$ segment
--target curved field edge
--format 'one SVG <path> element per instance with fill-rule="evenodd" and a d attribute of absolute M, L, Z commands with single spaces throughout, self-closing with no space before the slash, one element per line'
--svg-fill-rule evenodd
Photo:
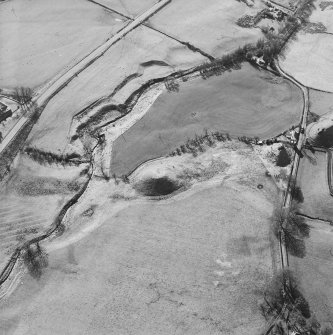
<path fill-rule="evenodd" d="M 144 117 L 114 142 L 112 156 L 111 171 L 117 175 L 127 174 L 144 161 L 169 154 L 188 139 L 192 139 L 197 135 L 201 135 L 207 128 L 210 132 L 215 130 L 231 134 L 231 136 L 245 136 L 265 138 L 272 138 L 289 128 L 291 124 L 298 124 L 301 112 L 301 94 L 294 84 L 272 75 L 267 72 L 261 72 L 252 68 L 249 64 L 244 63 L 241 70 L 233 70 L 216 78 L 210 78 L 206 80 L 194 79 L 180 85 L 178 93 L 163 93 L 155 102 Z"/>

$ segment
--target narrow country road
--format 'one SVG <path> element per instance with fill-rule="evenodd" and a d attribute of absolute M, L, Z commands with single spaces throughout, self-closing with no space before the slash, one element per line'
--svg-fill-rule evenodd
<path fill-rule="evenodd" d="M 301 129 L 304 129 L 304 132 L 300 132 L 297 144 L 296 143 L 297 148 L 300 152 L 303 146 L 306 137 L 305 133 L 307 117 L 309 109 L 309 93 L 308 88 L 304 86 L 294 78 L 286 73 L 282 70 L 276 61 L 276 66 L 280 74 L 285 78 L 292 82 L 302 90 L 303 98 L 303 110 L 300 125 Z M 296 179 L 299 165 L 300 158 L 299 154 L 295 153 L 294 161 L 292 168 L 291 177 Z M 291 197 L 289 188 L 284 201 L 284 207 L 290 207 Z"/>
<path fill-rule="evenodd" d="M 294 78 L 288 74 L 283 71 L 280 67 L 277 60 L 275 64 L 277 69 L 281 76 L 287 79 L 292 82 L 302 90 L 303 98 L 303 109 L 300 124 L 300 128 L 305 130 L 302 132 L 300 131 L 298 139 L 296 146 L 299 153 L 303 146 L 306 137 L 305 134 L 306 125 L 307 117 L 309 109 L 309 93 L 308 88 L 304 86 Z M 300 155 L 296 152 L 295 153 L 293 163 L 289 180 L 296 180 L 297 175 L 299 166 L 300 159 Z M 284 242 L 283 244 L 280 235 L 280 245 L 281 251 L 282 267 L 284 268 L 289 266 L 288 254 Z M 283 204 L 284 208 L 289 208 L 291 204 L 291 199 L 290 184 L 289 182 Z"/>
<path fill-rule="evenodd" d="M 69 70 L 49 86 L 42 91 L 35 97 L 33 98 L 33 102 L 40 106 L 45 106 L 50 100 L 73 80 L 77 75 L 83 71 L 98 59 L 103 56 L 106 51 L 113 45 L 122 39 L 126 35 L 141 24 L 158 11 L 172 1 L 170 0 L 160 0 L 142 14 L 137 17 L 114 35 L 111 37 L 103 44 L 97 48 Z M 30 119 L 26 118 L 27 119 L 21 119 L 18 123 L 7 135 L 0 145 L 0 155 L 8 145 L 16 136 L 20 130 Z"/>

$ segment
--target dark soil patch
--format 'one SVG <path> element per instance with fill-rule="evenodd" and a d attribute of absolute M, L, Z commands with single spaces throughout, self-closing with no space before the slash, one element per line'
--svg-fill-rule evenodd
<path fill-rule="evenodd" d="M 146 196 L 162 196 L 170 194 L 179 189 L 182 186 L 178 182 L 170 179 L 171 178 L 166 177 L 163 177 L 159 178 L 153 178 L 147 179 L 139 183 L 135 186 L 135 189 L 140 193 Z"/>
<path fill-rule="evenodd" d="M 276 164 L 277 166 L 281 167 L 285 167 L 291 163 L 291 159 L 285 147 L 281 146 L 283 147 L 279 148 L 279 153 L 277 157 Z"/>

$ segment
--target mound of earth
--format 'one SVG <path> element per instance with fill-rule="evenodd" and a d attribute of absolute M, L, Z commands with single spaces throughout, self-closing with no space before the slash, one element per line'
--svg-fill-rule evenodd
<path fill-rule="evenodd" d="M 318 146 L 322 147 L 329 148 L 333 146 L 333 113 L 330 113 L 320 118 L 318 122 L 310 124 L 308 128 L 308 133 L 307 135 L 309 143 L 314 146 Z"/>

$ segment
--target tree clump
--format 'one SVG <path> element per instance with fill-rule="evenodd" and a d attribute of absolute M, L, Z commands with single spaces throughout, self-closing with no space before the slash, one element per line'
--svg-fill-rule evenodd
<path fill-rule="evenodd" d="M 35 246 L 29 245 L 25 250 L 23 255 L 23 259 L 24 263 L 26 266 L 30 275 L 34 278 L 39 279 L 42 275 L 43 271 L 48 265 L 48 256 L 46 252 L 39 244 L 38 242 Z"/>
<path fill-rule="evenodd" d="M 34 91 L 30 88 L 26 87 L 16 87 L 14 90 L 13 97 L 21 106 L 24 112 L 27 112 L 29 109 L 32 102 L 33 92 Z"/>
<path fill-rule="evenodd" d="M 280 167 L 284 167 L 288 166 L 291 162 L 291 160 L 290 156 L 288 152 L 284 146 L 283 146 L 279 148 L 279 153 L 276 159 L 276 165 Z"/>

